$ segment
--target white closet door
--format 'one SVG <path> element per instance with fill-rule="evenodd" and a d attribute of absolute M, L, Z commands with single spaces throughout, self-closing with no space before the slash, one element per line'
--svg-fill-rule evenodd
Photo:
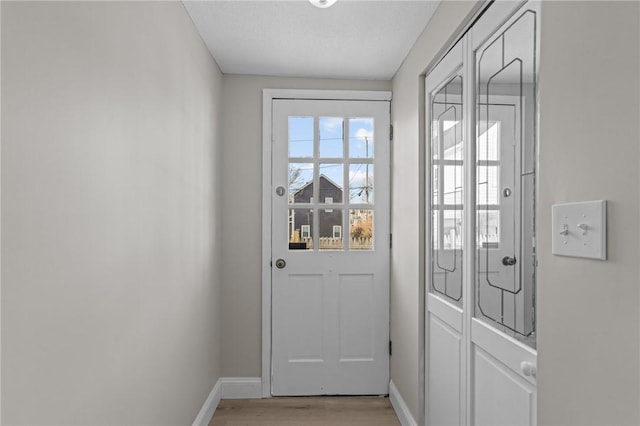
<path fill-rule="evenodd" d="M 536 260 L 535 256 L 537 84 L 539 24 L 539 3 L 495 2 L 426 77 L 426 105 L 428 129 L 427 170 L 428 184 L 427 251 L 426 349 L 426 419 L 428 425 L 536 425 L 536 367 L 537 361 L 535 323 Z"/>
<path fill-rule="evenodd" d="M 506 2 L 491 7 L 472 29 L 469 36 L 475 65 L 476 142 L 475 146 L 476 190 L 476 229 L 475 256 L 475 276 L 473 280 L 474 305 L 470 328 L 469 379 L 470 410 L 469 423 L 475 425 L 536 425 L 536 379 L 535 292 L 536 288 L 535 221 L 537 83 L 539 4 L 530 2 L 519 9 Z"/>
<path fill-rule="evenodd" d="M 464 425 L 466 353 L 464 317 L 464 278 L 465 262 L 464 257 L 465 187 L 465 106 L 463 91 L 465 86 L 463 65 L 464 41 L 460 41 L 428 75 L 426 81 L 427 120 L 430 125 L 430 139 L 428 145 L 429 204 L 428 229 L 428 257 L 427 268 L 428 284 L 426 334 L 427 351 L 426 356 L 427 365 L 426 414 L 427 424 L 440 425 Z"/>

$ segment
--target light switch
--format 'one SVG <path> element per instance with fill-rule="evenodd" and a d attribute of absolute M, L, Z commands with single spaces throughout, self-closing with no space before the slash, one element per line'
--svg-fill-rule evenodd
<path fill-rule="evenodd" d="M 606 200 L 559 204 L 552 206 L 552 253 L 556 255 L 590 258 L 606 260 Z"/>

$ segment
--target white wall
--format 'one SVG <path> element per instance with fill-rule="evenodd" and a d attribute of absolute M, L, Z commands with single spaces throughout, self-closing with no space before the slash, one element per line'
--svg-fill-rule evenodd
<path fill-rule="evenodd" d="M 640 224 L 639 193 L 640 85 L 640 6 L 637 2 L 545 1 L 542 10 L 540 100 L 539 274 L 538 279 L 539 423 L 554 425 L 590 425 L 639 424 L 640 378 L 639 246 Z M 423 157 L 420 126 L 422 104 L 419 74 L 425 70 L 435 54 L 472 8 L 472 2 L 442 2 L 393 81 L 394 161 L 392 324 L 394 347 L 391 376 L 415 417 L 421 418 L 421 320 L 423 316 L 421 274 L 421 207 L 417 200 L 422 194 L 419 159 Z M 551 204 L 595 199 L 609 199 L 609 260 L 605 262 L 551 256 Z"/>
<path fill-rule="evenodd" d="M 225 75 L 223 79 L 223 132 L 222 171 L 224 178 L 222 197 L 224 201 L 222 215 L 224 226 L 222 230 L 223 251 L 222 258 L 222 344 L 223 376 L 242 376 L 261 377 L 261 260 L 262 152 L 262 88 L 361 90 L 390 90 L 390 81 L 356 81 L 239 76 Z"/>
<path fill-rule="evenodd" d="M 179 2 L 84 3 L 74 2 L 2 2 L 2 424 L 172 424 L 191 424 L 220 374 L 219 295 L 218 277 L 220 205 L 219 145 L 221 74 Z"/>

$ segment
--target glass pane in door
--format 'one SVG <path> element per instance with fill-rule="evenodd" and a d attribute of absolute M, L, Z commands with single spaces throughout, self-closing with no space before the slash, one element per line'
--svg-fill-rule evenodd
<path fill-rule="evenodd" d="M 367 163 L 351 163 L 349 167 L 349 201 L 354 204 L 372 204 L 374 201 L 374 165 Z"/>
<path fill-rule="evenodd" d="M 288 176 L 288 184 L 289 188 L 288 195 L 288 200 L 289 204 L 311 203 L 314 196 L 313 189 L 314 163 L 289 163 Z"/>
<path fill-rule="evenodd" d="M 288 118 L 288 135 L 289 157 L 292 158 L 309 158 L 314 156 L 314 117 L 295 117 L 293 116 Z"/>
<path fill-rule="evenodd" d="M 497 34 L 477 50 L 476 82 L 477 117 L 476 164 L 476 201 L 477 205 L 476 226 L 476 299 L 475 316 L 534 347 L 535 343 L 535 213 L 535 163 L 536 77 L 535 13 L 528 9 L 501 33 Z"/>
<path fill-rule="evenodd" d="M 349 158 L 374 158 L 374 122 L 373 118 L 351 118 L 349 121 Z"/>
<path fill-rule="evenodd" d="M 343 209 L 321 208 L 319 211 L 319 250 L 343 250 L 343 245 L 342 229 L 343 223 Z"/>
<path fill-rule="evenodd" d="M 374 249 L 374 214 L 372 209 L 349 209 L 349 250 L 370 251 Z"/>
<path fill-rule="evenodd" d="M 438 294 L 458 306 L 462 306 L 462 292 L 463 280 L 462 267 L 464 242 L 463 238 L 464 204 L 464 150 L 463 127 L 462 76 L 454 75 L 440 88 L 431 94 L 431 124 L 430 165 L 431 211 L 430 228 L 432 237 L 431 254 L 431 279 L 430 291 Z"/>
<path fill-rule="evenodd" d="M 331 157 L 336 158 L 342 158 L 344 154 L 343 149 L 343 117 L 319 117 L 319 156 L 323 158 Z"/>
<path fill-rule="evenodd" d="M 289 250 L 313 250 L 314 246 L 314 209 L 289 208 L 287 213 L 288 227 L 288 240 Z"/>
<path fill-rule="evenodd" d="M 343 199 L 344 178 L 343 173 L 344 168 L 343 164 L 337 163 L 320 163 L 319 169 L 319 182 L 318 203 L 337 204 L 342 203 Z"/>

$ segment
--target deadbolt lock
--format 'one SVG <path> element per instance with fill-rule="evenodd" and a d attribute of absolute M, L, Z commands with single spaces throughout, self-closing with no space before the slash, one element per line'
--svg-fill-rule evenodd
<path fill-rule="evenodd" d="M 280 258 L 275 261 L 275 264 L 278 269 L 282 269 L 286 266 L 286 262 L 284 259 Z"/>

